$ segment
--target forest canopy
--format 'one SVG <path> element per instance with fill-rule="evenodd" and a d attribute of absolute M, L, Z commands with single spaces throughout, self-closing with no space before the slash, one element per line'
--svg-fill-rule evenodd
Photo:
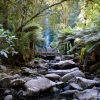
<path fill-rule="evenodd" d="M 99 42 L 99 38 L 95 38 L 99 36 L 100 26 L 100 4 L 99 0 L 1 0 L 0 3 L 0 45 L 0 51 L 1 55 L 3 55 L 8 58 L 9 54 L 13 55 L 17 53 L 19 53 L 22 55 L 30 55 L 30 59 L 32 59 L 34 55 L 36 47 L 37 41 L 41 46 L 44 40 L 45 41 L 44 37 L 44 32 L 47 28 L 48 29 L 52 30 L 56 35 L 52 36 L 53 40 L 51 44 L 54 47 L 58 47 L 58 48 L 62 54 L 65 54 L 72 51 L 74 47 L 72 46 L 74 46 L 70 41 L 70 40 L 74 40 L 77 38 L 83 39 L 81 43 L 85 45 L 87 52 L 91 53 L 92 52 L 96 49 L 97 49 L 100 43 Z M 87 37 L 91 38 L 87 42 Z M 47 24 L 47 20 L 48 21 L 49 24 Z"/>

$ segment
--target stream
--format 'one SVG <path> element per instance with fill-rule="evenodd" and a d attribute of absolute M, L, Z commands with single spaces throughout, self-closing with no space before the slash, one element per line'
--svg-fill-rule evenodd
<path fill-rule="evenodd" d="M 7 72 L 2 72 L 0 68 L 0 100 L 100 100 L 100 79 L 92 75 L 87 72 L 83 73 L 78 67 L 79 65 L 71 59 L 63 60 L 58 59 L 59 57 L 55 60 L 56 59 L 49 61 L 48 60 L 44 62 L 44 59 L 42 63 L 38 63 L 38 60 L 35 60 L 27 64 L 31 64 L 24 67 L 16 67 L 12 69 L 9 68 Z M 6 66 L 2 66 L 2 68 L 4 67 Z M 41 91 L 39 90 L 37 89 L 41 89 Z M 34 67 L 31 66 L 35 65 L 34 66 Z M 52 86 L 51 84 L 52 82 Z M 93 99 L 90 99 L 91 98 Z"/>

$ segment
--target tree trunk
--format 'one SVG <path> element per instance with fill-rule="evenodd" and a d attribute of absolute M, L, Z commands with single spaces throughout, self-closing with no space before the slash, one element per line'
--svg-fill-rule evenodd
<path fill-rule="evenodd" d="M 30 60 L 32 60 L 33 56 L 33 45 L 34 41 L 32 40 L 30 43 Z"/>
<path fill-rule="evenodd" d="M 3 27 L 6 31 L 8 28 L 8 7 L 7 2 L 8 4 L 7 0 L 4 0 L 3 3 L 3 11 L 2 9 L 3 17 Z"/>

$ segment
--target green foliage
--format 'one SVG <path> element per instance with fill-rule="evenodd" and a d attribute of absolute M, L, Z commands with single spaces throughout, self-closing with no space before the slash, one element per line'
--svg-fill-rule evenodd
<path fill-rule="evenodd" d="M 18 39 L 14 36 L 13 36 L 11 32 L 7 30 L 4 30 L 2 27 L 0 30 L 0 54 L 6 57 L 7 58 L 8 58 L 8 54 L 11 54 L 12 56 L 17 53 L 17 51 L 16 53 L 14 46 L 15 48 L 15 45 L 13 41 Z"/>
<path fill-rule="evenodd" d="M 23 55 L 24 55 L 30 52 L 30 46 L 29 48 L 30 41 L 28 32 L 26 35 L 25 32 L 20 32 L 19 35 L 20 33 L 20 38 L 16 41 L 14 41 L 15 45 L 15 50 L 19 52 Z"/>
<path fill-rule="evenodd" d="M 84 47 L 81 48 L 81 52 L 82 53 L 78 54 L 78 56 L 81 61 L 85 59 L 86 52 L 86 48 Z"/>
<path fill-rule="evenodd" d="M 23 55 L 30 54 L 31 53 L 30 48 L 30 44 L 33 40 L 33 44 L 32 45 L 36 44 L 35 43 L 43 40 L 43 33 L 41 31 L 41 27 L 37 24 L 32 23 L 34 24 L 29 24 L 24 27 L 23 26 L 22 32 L 19 32 L 17 33 L 19 37 L 17 38 L 19 38 L 16 42 L 15 40 L 15 45 L 16 45 L 15 49 Z"/>

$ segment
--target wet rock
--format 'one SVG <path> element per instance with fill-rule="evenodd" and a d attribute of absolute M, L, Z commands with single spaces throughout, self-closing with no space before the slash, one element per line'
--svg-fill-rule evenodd
<path fill-rule="evenodd" d="M 33 87 L 29 88 L 28 87 L 24 94 L 24 96 L 38 96 L 40 92 L 40 89 L 36 87 L 31 88 Z"/>
<path fill-rule="evenodd" d="M 39 65 L 39 61 L 38 60 L 34 60 L 34 67 L 37 67 Z"/>
<path fill-rule="evenodd" d="M 11 95 L 9 94 L 13 95 L 17 94 L 17 91 L 15 89 L 9 88 L 10 89 L 6 89 L 4 92 L 4 95 Z"/>
<path fill-rule="evenodd" d="M 43 75 L 47 74 L 47 70 L 46 70 L 40 69 L 42 70 L 38 70 L 38 74 L 42 74 Z"/>
<path fill-rule="evenodd" d="M 28 77 L 24 77 L 23 80 L 27 82 L 28 81 L 32 79 L 33 78 Z"/>
<path fill-rule="evenodd" d="M 48 70 L 48 68 L 44 65 L 46 64 L 40 64 L 37 66 L 37 70 L 39 74 L 46 74 Z"/>
<path fill-rule="evenodd" d="M 68 82 L 69 80 L 78 76 L 81 77 L 85 77 L 84 73 L 79 70 L 78 70 L 71 72 L 63 76 L 62 79 L 63 82 Z"/>
<path fill-rule="evenodd" d="M 74 88 L 75 89 L 81 90 L 84 89 L 92 87 L 96 85 L 99 85 L 99 82 L 94 80 L 86 79 L 81 77 L 77 77 L 73 79 L 72 78 L 72 83 L 71 80 L 68 82 L 70 86 Z"/>
<path fill-rule="evenodd" d="M 11 80 L 10 85 L 11 86 L 23 86 L 26 81 L 25 81 L 22 79 L 13 79 L 15 80 Z"/>
<path fill-rule="evenodd" d="M 77 67 L 75 68 L 64 70 L 51 70 L 47 72 L 50 74 L 54 73 L 59 75 L 62 76 L 66 74 L 70 73 L 74 71 L 79 70 Z"/>
<path fill-rule="evenodd" d="M 8 76 L 6 73 L 0 73 L 0 79 L 1 79 Z"/>
<path fill-rule="evenodd" d="M 0 65 L 0 69 L 4 72 L 7 72 L 7 70 L 6 66 Z"/>
<path fill-rule="evenodd" d="M 83 90 L 83 88 L 77 84 L 75 83 L 70 83 L 69 86 L 75 89 L 79 90 Z"/>
<path fill-rule="evenodd" d="M 92 89 L 86 89 L 86 90 L 75 93 L 75 97 L 79 100 L 99 100 L 97 98 L 98 90 Z"/>
<path fill-rule="evenodd" d="M 14 79 L 19 78 L 21 77 L 17 74 L 13 75 L 13 77 Z"/>
<path fill-rule="evenodd" d="M 17 94 L 19 96 L 25 96 L 25 91 L 21 90 L 19 90 Z"/>
<path fill-rule="evenodd" d="M 66 90 L 68 91 L 61 92 L 60 95 L 65 96 L 73 96 L 74 94 L 80 92 L 77 90 Z M 80 100 L 81 100 L 81 99 L 80 98 Z"/>
<path fill-rule="evenodd" d="M 57 62 L 61 61 L 61 57 L 60 56 L 56 56 L 58 57 L 55 57 L 55 61 Z"/>
<path fill-rule="evenodd" d="M 13 96 L 12 95 L 9 95 L 5 96 L 4 100 L 13 100 Z"/>
<path fill-rule="evenodd" d="M 0 86 L 3 87 L 9 87 L 10 85 L 11 79 L 12 81 L 12 77 L 8 76 L 9 77 L 5 77 L 1 79 L 0 80 Z"/>
<path fill-rule="evenodd" d="M 55 74 L 46 74 L 45 77 L 49 79 L 54 81 L 59 80 L 60 80 L 61 77 L 59 75 Z"/>
<path fill-rule="evenodd" d="M 41 63 L 47 63 L 47 60 L 41 58 Z"/>
<path fill-rule="evenodd" d="M 41 90 L 42 91 L 44 91 L 53 86 L 56 85 L 55 82 L 53 82 L 48 79 L 43 77 L 44 78 L 39 77 L 41 78 L 33 79 L 29 81 L 24 84 L 25 88 L 37 88 Z"/>
<path fill-rule="evenodd" d="M 8 95 L 12 92 L 8 89 L 4 91 L 4 95 Z"/>
<path fill-rule="evenodd" d="M 56 87 L 52 87 L 50 90 L 50 92 L 54 92 L 61 91 Z"/>
<path fill-rule="evenodd" d="M 45 64 L 40 63 L 37 67 L 40 71 L 42 69 L 47 70 L 47 66 L 46 68 Z"/>
<path fill-rule="evenodd" d="M 67 69 L 76 67 L 75 62 L 74 62 L 71 60 L 64 60 L 66 61 L 61 61 L 57 63 L 52 63 L 51 66 L 52 68 L 57 69 Z"/>
<path fill-rule="evenodd" d="M 56 87 L 60 88 L 64 87 L 64 82 L 57 82 L 56 85 Z"/>
<path fill-rule="evenodd" d="M 22 67 L 21 73 L 24 75 L 36 74 L 37 75 L 38 74 L 37 70 L 34 69 L 34 71 L 32 68 Z"/>

